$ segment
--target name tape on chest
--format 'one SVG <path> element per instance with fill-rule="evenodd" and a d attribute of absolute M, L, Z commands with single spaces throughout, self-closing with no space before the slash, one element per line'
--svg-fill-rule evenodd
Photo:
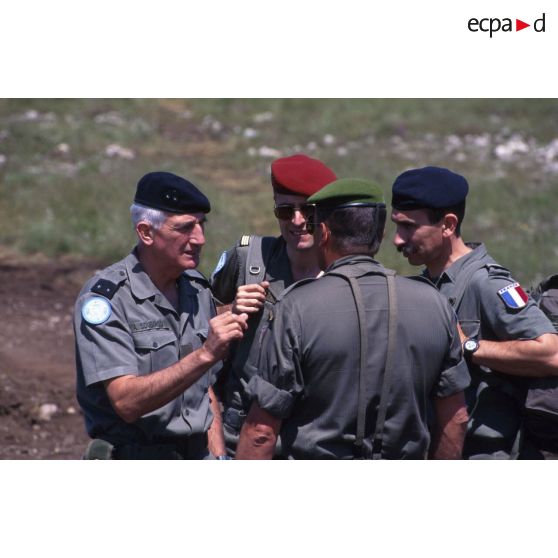
<path fill-rule="evenodd" d="M 110 317 L 112 310 L 110 302 L 106 299 L 101 297 L 92 297 L 84 303 L 81 312 L 83 319 L 88 323 L 94 325 L 98 325 L 103 323 Z"/>
<path fill-rule="evenodd" d="M 528 295 L 524 291 L 520 285 L 520 284 L 516 282 L 505 287 L 499 290 L 498 294 L 508 308 L 515 310 L 525 307 L 528 301 Z"/>

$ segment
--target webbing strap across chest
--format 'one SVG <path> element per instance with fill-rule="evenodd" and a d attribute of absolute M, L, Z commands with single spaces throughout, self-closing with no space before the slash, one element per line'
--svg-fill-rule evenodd
<path fill-rule="evenodd" d="M 394 364 L 397 321 L 397 300 L 395 286 L 395 272 L 391 270 L 386 270 L 385 274 L 387 282 L 388 296 L 388 343 L 380 398 L 374 435 L 372 441 L 372 459 L 381 459 L 385 421 L 387 413 L 388 399 L 393 376 Z M 354 458 L 363 458 L 363 443 L 365 435 L 366 417 L 366 388 L 367 384 L 366 359 L 368 352 L 368 344 L 365 311 L 361 290 L 356 278 L 348 276 L 336 271 L 327 274 L 342 277 L 348 281 L 354 298 L 359 326 L 360 347 L 359 364 L 359 377 L 357 403 L 357 420 L 356 435 L 354 445 Z"/>

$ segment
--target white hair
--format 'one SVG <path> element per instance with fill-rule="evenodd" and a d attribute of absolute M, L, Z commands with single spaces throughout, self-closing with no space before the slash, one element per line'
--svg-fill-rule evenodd
<path fill-rule="evenodd" d="M 135 228 L 139 222 L 143 221 L 148 223 L 155 229 L 159 229 L 170 215 L 168 212 L 161 210 L 145 206 L 134 202 L 130 207 L 131 217 L 133 225 Z"/>

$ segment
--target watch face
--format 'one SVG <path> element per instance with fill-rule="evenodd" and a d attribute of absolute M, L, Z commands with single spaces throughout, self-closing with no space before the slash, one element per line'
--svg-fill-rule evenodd
<path fill-rule="evenodd" d="M 467 351 L 475 351 L 478 345 L 477 341 L 470 339 L 466 341 L 464 345 L 464 349 Z"/>

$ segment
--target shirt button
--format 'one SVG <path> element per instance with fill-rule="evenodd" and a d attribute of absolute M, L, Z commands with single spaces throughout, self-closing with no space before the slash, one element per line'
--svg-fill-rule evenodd
<path fill-rule="evenodd" d="M 184 412 L 185 415 L 188 416 L 190 414 L 188 409 L 187 408 Z"/>
<path fill-rule="evenodd" d="M 158 347 L 158 343 L 156 342 L 153 343 L 153 348 L 157 348 Z"/>

